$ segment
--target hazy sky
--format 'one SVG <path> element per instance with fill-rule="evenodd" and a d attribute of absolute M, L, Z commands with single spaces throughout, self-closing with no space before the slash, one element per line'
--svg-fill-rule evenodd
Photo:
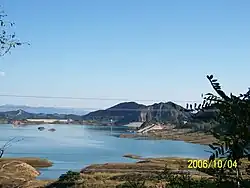
<path fill-rule="evenodd" d="M 8 19 L 16 23 L 15 32 L 20 39 L 30 42 L 32 46 L 25 46 L 13 50 L 12 54 L 1 58 L 0 74 L 1 94 L 30 95 L 108 98 L 123 98 L 132 100 L 139 99 L 151 99 L 157 102 L 161 100 L 172 101 L 182 104 L 189 100 L 200 100 L 200 94 L 212 91 L 210 86 L 205 76 L 212 73 L 219 79 L 226 92 L 240 93 L 246 91 L 249 86 L 250 54 L 250 0 L 237 1 L 233 0 L 212 0 L 208 1 L 194 0 L 128 0 L 124 1 L 112 0 L 27 0 L 23 1 L 15 0 L 0 0 L 4 10 L 9 15 Z M 122 101 L 74 100 L 21 98 L 0 97 L 0 104 L 20 104 L 54 106 L 67 106 L 89 108 L 107 107 Z M 153 102 L 141 102 L 148 104 Z"/>

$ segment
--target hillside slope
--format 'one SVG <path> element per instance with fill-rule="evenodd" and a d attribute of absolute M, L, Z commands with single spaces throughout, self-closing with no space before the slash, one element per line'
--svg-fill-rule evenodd
<path fill-rule="evenodd" d="M 178 124 L 189 120 L 192 116 L 190 112 L 184 111 L 186 109 L 172 102 L 162 103 L 157 103 L 148 106 L 140 104 L 133 102 L 127 102 L 125 103 L 121 103 L 105 110 L 99 110 L 88 114 L 83 116 L 83 120 L 90 120 L 105 123 L 110 123 L 112 118 L 115 125 L 122 125 L 134 122 L 154 121 L 159 122 L 170 122 Z"/>
<path fill-rule="evenodd" d="M 166 122 L 170 122 L 180 124 L 178 123 L 183 123 L 184 121 L 188 121 L 192 118 L 192 114 L 190 112 L 186 111 L 183 107 L 172 102 L 168 102 L 164 103 L 163 102 L 161 103 L 156 103 L 152 105 L 148 106 L 147 105 L 147 110 L 142 112 L 146 118 L 147 121 Z"/>
<path fill-rule="evenodd" d="M 141 111 L 146 107 L 145 105 L 134 103 L 136 102 L 124 102 L 126 103 L 121 103 L 114 106 L 105 110 L 101 110 L 95 111 L 83 116 L 84 121 L 85 120 L 88 120 L 100 122 L 105 124 L 111 122 L 111 119 L 116 125 L 121 124 L 127 124 L 131 122 L 134 122 L 141 121 L 140 116 Z"/>

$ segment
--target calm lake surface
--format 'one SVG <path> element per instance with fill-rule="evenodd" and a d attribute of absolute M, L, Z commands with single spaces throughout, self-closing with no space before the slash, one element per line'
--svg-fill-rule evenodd
<path fill-rule="evenodd" d="M 46 158 L 54 163 L 52 167 L 48 168 L 40 169 L 41 174 L 38 179 L 53 179 L 58 178 L 61 174 L 71 170 L 78 171 L 88 165 L 95 163 L 120 162 L 132 162 L 136 160 L 124 158 L 122 156 L 129 153 L 146 157 L 158 157 L 162 156 L 185 157 L 209 157 L 208 153 L 203 150 L 209 149 L 205 146 L 176 141 L 150 140 L 141 140 L 115 137 L 118 135 L 127 131 L 127 127 L 119 127 L 113 128 L 111 133 L 110 127 L 91 126 L 71 125 L 31 125 L 24 127 L 15 128 L 11 125 L 0 125 L 0 141 L 1 147 L 8 139 L 15 137 L 22 138 L 23 140 L 14 144 L 6 150 L 5 157 L 35 157 Z M 42 131 L 37 130 L 39 126 L 44 126 L 46 129 Z M 51 128 L 56 128 L 54 133 L 47 130 Z"/>

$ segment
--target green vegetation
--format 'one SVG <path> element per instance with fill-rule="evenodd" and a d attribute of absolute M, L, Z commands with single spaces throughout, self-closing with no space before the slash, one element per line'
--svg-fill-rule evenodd
<path fill-rule="evenodd" d="M 81 180 L 81 176 L 79 172 L 68 171 L 66 174 L 62 174 L 59 178 L 58 181 L 55 182 L 45 187 L 48 188 L 54 188 L 54 187 L 58 188 L 62 188 L 75 187 L 79 184 L 84 184 L 83 182 L 79 182 L 77 181 Z"/>
<path fill-rule="evenodd" d="M 8 122 L 8 120 L 6 119 L 0 119 L 0 124 L 7 124 Z"/>
<path fill-rule="evenodd" d="M 137 180 L 139 181 L 128 181 L 122 184 L 115 186 L 118 188 L 147 188 L 146 184 L 145 186 L 145 181 L 141 181 Z"/>
<path fill-rule="evenodd" d="M 198 106 L 195 110 L 208 110 L 213 108 L 217 109 L 216 120 L 219 124 L 210 131 L 214 137 L 218 139 L 218 142 L 212 143 L 209 145 L 213 151 L 211 155 L 209 160 L 213 160 L 217 158 L 225 158 L 224 164 L 226 164 L 230 161 L 236 161 L 238 165 L 234 168 L 221 168 L 217 174 L 217 178 L 221 181 L 229 179 L 233 181 L 234 180 L 237 185 L 240 185 L 243 180 L 241 170 L 240 172 L 241 159 L 248 157 L 250 161 L 249 147 L 248 149 L 250 138 L 250 90 L 244 94 L 237 96 L 230 94 L 230 96 L 226 95 L 221 89 L 221 87 L 217 80 L 213 78 L 213 75 L 207 77 L 211 84 L 217 95 L 210 93 L 205 95 L 203 104 Z M 236 173 L 235 177 L 228 176 L 229 172 L 232 173 Z"/>
<path fill-rule="evenodd" d="M 23 44 L 25 44 L 18 39 L 17 40 L 15 33 L 12 32 L 11 29 L 14 25 L 14 23 L 12 22 L 10 22 L 5 19 L 8 16 L 3 12 L 5 11 L 0 11 L 0 29 L 1 27 L 0 36 L 0 56 L 4 56 L 5 54 L 9 53 L 11 49 L 21 45 Z"/>

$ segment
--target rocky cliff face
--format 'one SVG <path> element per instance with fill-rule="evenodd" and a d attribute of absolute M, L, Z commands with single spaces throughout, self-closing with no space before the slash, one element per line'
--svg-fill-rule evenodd
<path fill-rule="evenodd" d="M 149 116 L 149 112 L 147 108 L 146 110 L 142 110 L 140 113 L 139 121 L 142 122 L 148 121 L 150 118 L 147 116 Z"/>
<path fill-rule="evenodd" d="M 188 112 L 182 107 L 172 102 L 169 102 L 165 103 L 161 103 L 152 105 L 153 111 L 153 117 L 155 117 L 156 121 L 171 122 L 178 123 L 182 123 L 185 121 L 186 121 L 190 120 L 191 116 L 190 112 Z M 155 109 L 159 109 L 158 111 Z"/>
<path fill-rule="evenodd" d="M 147 121 L 166 122 L 178 123 L 182 123 L 184 121 L 188 121 L 191 117 L 191 116 L 190 112 L 184 111 L 186 110 L 182 107 L 176 104 L 171 102 L 166 102 L 168 103 L 156 103 L 147 107 L 146 110 L 142 111 L 140 115 L 140 118 L 142 122 Z"/>
<path fill-rule="evenodd" d="M 23 188 L 25 187 L 29 188 L 33 187 L 28 184 L 31 184 L 40 173 L 33 167 L 24 162 L 18 161 L 12 160 L 14 161 L 1 161 L 0 164 L 1 169 L 0 176 L 0 183 L 2 187 L 10 188 L 11 187 L 18 187 Z"/>

